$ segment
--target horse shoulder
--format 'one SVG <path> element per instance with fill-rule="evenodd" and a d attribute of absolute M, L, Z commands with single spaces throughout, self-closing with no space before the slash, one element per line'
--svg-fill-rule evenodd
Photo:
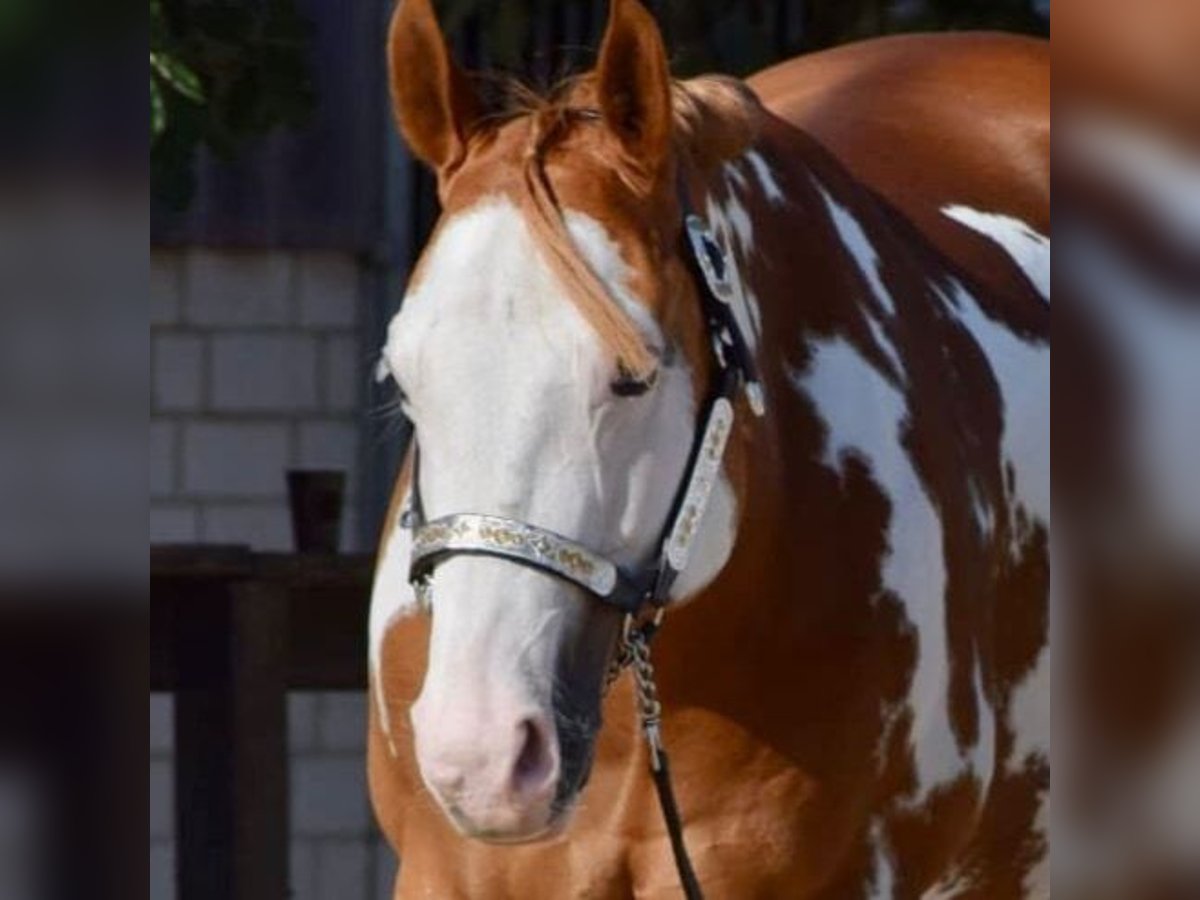
<path fill-rule="evenodd" d="M 1048 234 L 1050 217 L 1050 58 L 1048 42 L 987 32 L 947 35 L 908 35 L 865 41 L 790 60 L 753 76 L 748 82 L 769 110 L 785 123 L 806 132 L 827 148 L 852 174 L 906 216 L 947 256 L 1001 295 L 1023 290 L 1023 274 L 1012 266 L 1011 252 L 996 237 L 953 220 L 944 211 L 965 208 L 1019 233 Z"/>

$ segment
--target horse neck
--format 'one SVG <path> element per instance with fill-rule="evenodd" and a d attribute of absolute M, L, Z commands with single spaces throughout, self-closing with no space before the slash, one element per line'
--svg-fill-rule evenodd
<path fill-rule="evenodd" d="M 767 414 L 757 420 L 744 402 L 738 406 L 739 424 L 731 441 L 726 467 L 738 499 L 738 533 L 730 563 L 736 584 L 744 584 L 736 572 L 781 572 L 787 567 L 789 543 L 797 539 L 797 517 L 802 517 L 805 501 L 803 483 L 793 470 L 798 460 L 808 459 L 819 436 L 798 419 L 795 394 L 785 375 L 800 353 L 810 299 L 803 296 L 812 288 L 815 294 L 834 276 L 829 259 L 820 249 L 812 203 L 814 196 L 812 177 L 806 163 L 784 142 L 768 133 L 746 153 L 725 165 L 710 178 L 700 196 L 699 208 L 729 256 L 738 276 L 739 288 L 735 304 L 739 321 L 750 342 L 767 391 Z M 787 592 L 766 589 L 756 593 L 755 608 L 765 612 L 761 626 L 769 628 L 775 616 L 774 604 L 787 601 Z M 744 607 L 741 587 L 728 592 L 728 603 Z"/>

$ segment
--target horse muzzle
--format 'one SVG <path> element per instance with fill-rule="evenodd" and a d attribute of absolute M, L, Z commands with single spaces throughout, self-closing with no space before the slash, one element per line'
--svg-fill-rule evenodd
<path fill-rule="evenodd" d="M 449 818 L 464 836 L 498 842 L 519 842 L 549 836 L 560 817 L 558 800 L 563 768 L 554 716 L 535 707 L 498 704 L 471 711 L 438 709 L 419 699 L 412 710 L 417 759 L 425 783 Z"/>

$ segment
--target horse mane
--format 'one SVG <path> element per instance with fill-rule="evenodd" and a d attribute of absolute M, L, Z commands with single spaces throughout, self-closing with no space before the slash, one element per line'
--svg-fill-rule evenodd
<path fill-rule="evenodd" d="M 630 316 L 612 298 L 610 292 L 580 252 L 567 227 L 562 208 L 545 169 L 546 153 L 574 123 L 600 118 L 593 75 L 568 78 L 546 94 L 540 94 L 516 79 L 505 79 L 506 106 L 489 118 L 492 122 L 528 117 L 531 127 L 522 162 L 523 187 L 518 201 L 548 264 L 590 326 L 616 355 L 622 375 L 639 382 L 653 379 L 659 361 Z M 744 151 L 756 137 L 761 108 L 756 97 L 738 80 L 722 76 L 706 76 L 672 83 L 676 154 L 680 164 L 705 174 Z M 634 160 L 623 159 L 616 165 L 616 173 L 635 195 L 647 197 L 654 183 Z"/>

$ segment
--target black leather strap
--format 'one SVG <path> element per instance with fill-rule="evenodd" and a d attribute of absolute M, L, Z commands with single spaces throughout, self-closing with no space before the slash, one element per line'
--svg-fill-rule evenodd
<path fill-rule="evenodd" d="M 689 900 L 703 900 L 703 894 L 683 840 L 683 826 L 671 780 L 668 756 L 664 749 L 659 748 L 657 755 L 658 764 L 656 768 L 652 763 L 651 772 L 670 841 L 673 855 L 685 896 Z"/>

